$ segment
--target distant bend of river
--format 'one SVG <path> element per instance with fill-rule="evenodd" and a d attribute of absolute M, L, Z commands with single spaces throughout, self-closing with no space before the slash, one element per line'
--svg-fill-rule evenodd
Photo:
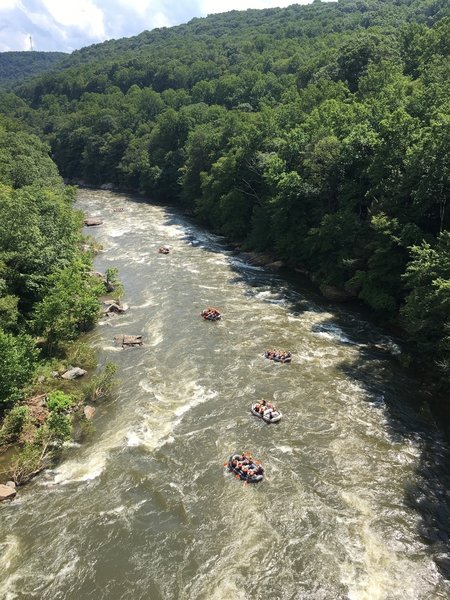
<path fill-rule="evenodd" d="M 399 350 L 394 341 L 345 307 L 333 306 L 298 284 L 250 265 L 228 250 L 221 239 L 198 228 L 176 212 L 120 193 L 81 190 L 76 204 L 89 216 L 102 216 L 104 225 L 87 230 L 105 249 L 95 260 L 96 270 L 118 267 L 130 309 L 124 316 L 103 320 L 87 338 L 98 350 L 100 363 L 115 362 L 120 380 L 115 399 L 97 407 L 94 436 L 80 447 L 70 448 L 63 463 L 20 490 L 17 501 L 0 506 L 0 587 L 5 599 L 74 600 L 414 600 L 449 599 L 450 585 L 443 573 L 448 562 L 448 474 L 444 473 L 450 450 L 417 397 L 417 383 L 408 377 L 393 358 L 371 349 L 370 344 L 387 344 L 395 354 Z M 224 461 L 236 450 L 249 450 L 264 464 L 267 478 L 260 484 L 246 487 L 223 468 Z M 250 414 L 250 403 L 263 397 L 274 401 L 284 414 L 281 423 L 269 426 Z M 276 364 L 263 358 L 264 349 L 275 345 L 293 351 L 292 365 Z M 143 334 L 144 347 L 125 351 L 113 345 L 114 335 Z M 216 323 L 204 322 L 199 312 L 210 304 L 223 310 L 223 319 Z M 158 254 L 157 248 L 166 243 L 172 248 L 169 256 Z"/>

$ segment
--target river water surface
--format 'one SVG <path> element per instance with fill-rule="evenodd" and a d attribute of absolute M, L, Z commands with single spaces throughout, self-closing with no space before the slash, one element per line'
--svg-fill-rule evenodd
<path fill-rule="evenodd" d="M 300 285 L 248 264 L 226 247 L 221 239 L 200 230 L 176 212 L 116 193 L 80 190 L 78 205 L 87 215 L 102 216 L 105 224 L 89 231 L 105 248 L 96 259 L 96 270 L 118 266 L 130 308 L 126 315 L 101 322 L 89 338 L 98 350 L 101 365 L 110 360 L 117 365 L 120 382 L 115 399 L 98 407 L 93 437 L 81 446 L 69 449 L 65 460 L 53 471 L 41 475 L 19 492 L 17 501 L 0 506 L 0 595 L 6 599 L 85 600 L 247 600 L 301 599 L 404 600 L 450 598 L 450 585 L 436 565 L 446 557 L 446 485 L 435 465 L 446 458 L 448 449 L 416 395 L 417 384 L 402 371 L 394 358 L 369 346 L 384 343 L 395 354 L 400 351 L 395 342 L 353 312 L 330 305 Z M 245 486 L 227 473 L 222 464 L 233 451 L 249 450 L 264 464 L 267 478 L 259 485 Z M 285 416 L 279 424 L 268 426 L 249 413 L 250 402 L 262 397 L 275 401 Z M 291 365 L 276 364 L 263 358 L 263 350 L 271 346 L 285 347 L 294 353 Z M 120 334 L 143 334 L 144 347 L 125 351 L 113 345 L 113 336 Z M 204 322 L 199 313 L 207 304 L 221 307 L 224 319 L 217 323 Z M 167 257 L 156 252 L 163 243 L 173 248 Z"/>

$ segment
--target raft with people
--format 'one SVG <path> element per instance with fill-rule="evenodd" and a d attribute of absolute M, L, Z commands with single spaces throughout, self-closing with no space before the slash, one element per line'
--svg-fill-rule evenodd
<path fill-rule="evenodd" d="M 282 417 L 282 413 L 272 404 L 263 400 L 259 401 L 261 402 L 256 403 L 251 406 L 251 412 L 256 416 L 263 419 L 267 423 L 275 423 L 280 421 Z"/>
<path fill-rule="evenodd" d="M 249 452 L 243 453 L 236 453 L 230 456 L 227 465 L 229 470 L 234 473 L 236 477 L 248 483 L 259 483 L 264 477 L 264 470 L 260 463 L 253 458 Z"/>
<path fill-rule="evenodd" d="M 201 315 L 205 320 L 214 321 L 221 319 L 221 314 L 219 310 L 219 309 L 212 307 L 208 307 L 202 311 Z"/>
<path fill-rule="evenodd" d="M 264 352 L 264 357 L 275 362 L 290 363 L 292 359 L 292 354 L 290 351 L 286 351 L 277 349 L 269 349 Z"/>

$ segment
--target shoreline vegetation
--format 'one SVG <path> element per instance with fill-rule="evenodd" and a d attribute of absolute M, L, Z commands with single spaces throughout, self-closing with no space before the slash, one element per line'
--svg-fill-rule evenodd
<path fill-rule="evenodd" d="M 35 376 L 50 380 L 42 365 L 65 360 L 52 370 L 59 372 L 74 363 L 68 345 L 95 325 L 105 284 L 92 274 L 92 256 L 80 234 L 83 216 L 72 209 L 75 189 L 62 183 L 76 178 L 105 189 L 134 190 L 155 201 L 176 206 L 247 253 L 275 258 L 273 262 L 309 276 L 330 299 L 355 298 L 369 308 L 378 322 L 404 330 L 412 365 L 428 381 L 442 413 L 450 409 L 445 395 L 450 385 L 450 168 L 450 64 L 449 60 L 450 16 L 447 0 L 380 0 L 315 2 L 281 9 L 234 11 L 85 48 L 65 58 L 60 68 L 15 85 L 11 91 L 0 92 L 0 414 L 4 439 L 19 439 L 29 420 L 21 400 L 50 392 L 46 425 L 42 429 L 41 449 L 62 446 L 77 403 L 51 393 L 75 394 L 71 389 L 27 388 Z M 30 462 L 39 454 L 31 441 Z"/>
<path fill-rule="evenodd" d="M 48 147 L 35 136 L 25 131 L 18 122 L 0 116 L 1 159 L 0 164 L 0 482 L 0 499 L 15 496 L 15 487 L 24 484 L 42 470 L 60 459 L 66 443 L 73 439 L 80 440 L 93 429 L 91 420 L 95 411 L 95 403 L 109 396 L 113 390 L 115 366 L 110 363 L 98 371 L 94 350 L 80 339 L 81 335 L 95 326 L 102 306 L 119 306 L 123 289 L 117 277 L 117 269 L 112 268 L 104 275 L 92 271 L 93 256 L 97 250 L 94 243 L 82 235 L 83 215 L 73 208 L 75 189 L 64 185 L 55 165 L 48 156 Z"/>
<path fill-rule="evenodd" d="M 16 85 L 13 93 L 2 94 L 4 109 L 11 117 L 18 117 L 47 141 L 62 177 L 110 189 L 133 190 L 159 202 L 175 204 L 213 232 L 221 234 L 247 252 L 269 254 L 290 268 L 308 274 L 329 298 L 355 298 L 367 306 L 379 322 L 404 331 L 411 357 L 437 390 L 449 390 L 450 375 L 450 265 L 450 183 L 449 58 L 450 16 L 446 0 L 368 0 L 362 3 L 344 0 L 277 9 L 237 11 L 196 19 L 185 25 L 145 32 L 133 38 L 108 42 L 77 51 L 66 58 L 62 69 Z"/>

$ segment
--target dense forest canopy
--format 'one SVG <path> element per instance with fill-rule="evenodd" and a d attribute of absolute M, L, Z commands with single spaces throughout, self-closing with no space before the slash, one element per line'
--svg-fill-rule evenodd
<path fill-rule="evenodd" d="M 6 52 L 0 52 L 0 86 L 5 87 L 14 83 L 50 70 L 63 60 L 67 55 L 61 52 L 17 51 L 10 51 Z"/>
<path fill-rule="evenodd" d="M 385 320 L 401 324 L 419 355 L 446 379 L 450 371 L 450 244 L 448 199 L 450 184 L 450 6 L 446 0 L 345 0 L 327 4 L 316 0 L 311 5 L 220 14 L 169 29 L 163 29 L 82 49 L 66 58 L 59 73 L 42 75 L 15 88 L 16 95 L 4 94 L 0 102 L 10 116 L 19 118 L 48 141 L 62 176 L 98 184 L 110 182 L 124 189 L 139 190 L 151 197 L 180 204 L 213 229 L 240 243 L 244 248 L 272 252 L 292 267 L 307 271 L 323 289 L 332 288 L 363 301 Z"/>

